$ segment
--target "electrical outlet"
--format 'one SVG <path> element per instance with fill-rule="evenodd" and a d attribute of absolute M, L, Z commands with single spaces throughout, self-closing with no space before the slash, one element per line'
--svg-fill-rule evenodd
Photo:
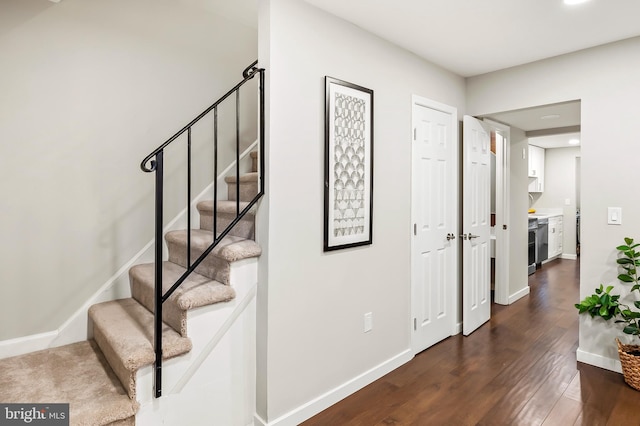
<path fill-rule="evenodd" d="M 364 331 L 365 333 L 371 331 L 373 326 L 372 312 L 369 312 L 364 314 Z"/>

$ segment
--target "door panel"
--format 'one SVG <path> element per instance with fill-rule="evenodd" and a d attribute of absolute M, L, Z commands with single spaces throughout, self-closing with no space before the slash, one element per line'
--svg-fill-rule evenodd
<path fill-rule="evenodd" d="M 413 220 L 412 259 L 412 309 L 414 321 L 414 331 L 413 342 L 414 352 L 418 352 L 451 335 L 455 326 L 455 318 L 454 299 L 457 280 L 456 265 L 457 241 L 446 236 L 454 235 L 457 229 L 455 211 L 455 189 L 457 184 L 455 173 L 456 144 L 455 109 L 446 112 L 414 99 L 413 112 L 412 183 L 412 216 Z"/>
<path fill-rule="evenodd" d="M 472 117 L 465 116 L 463 124 L 463 205 L 462 252 L 463 274 L 463 334 L 468 335 L 490 319 L 491 292 L 490 281 L 490 174 L 490 133 L 484 124 Z"/>

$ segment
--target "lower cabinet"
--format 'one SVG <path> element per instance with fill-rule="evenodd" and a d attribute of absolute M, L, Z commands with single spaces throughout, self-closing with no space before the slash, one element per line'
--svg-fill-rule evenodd
<path fill-rule="evenodd" d="M 563 250 L 563 216 L 555 216 L 549 218 L 548 231 L 548 258 L 550 259 L 554 257 L 562 254 Z"/>

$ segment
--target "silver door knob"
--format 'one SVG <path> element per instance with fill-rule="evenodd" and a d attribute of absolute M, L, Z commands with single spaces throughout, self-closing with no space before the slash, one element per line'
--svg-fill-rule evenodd
<path fill-rule="evenodd" d="M 460 237 L 461 238 L 464 240 L 467 240 L 467 234 L 461 234 Z"/>
<path fill-rule="evenodd" d="M 455 235 L 451 233 L 448 233 L 446 237 L 447 241 L 451 241 L 451 240 L 455 239 Z"/>
<path fill-rule="evenodd" d="M 469 233 L 468 237 L 469 239 L 470 240 L 475 238 L 479 238 L 481 236 L 477 235 L 476 235 Z"/>

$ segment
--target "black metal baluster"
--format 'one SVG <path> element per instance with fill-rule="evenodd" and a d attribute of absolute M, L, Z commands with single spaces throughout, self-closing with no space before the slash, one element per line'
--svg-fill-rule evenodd
<path fill-rule="evenodd" d="M 217 234 L 217 213 L 218 179 L 218 114 L 218 110 L 216 106 L 214 109 L 214 177 L 214 185 L 213 208 L 213 241 L 215 241 Z"/>
<path fill-rule="evenodd" d="M 265 181 L 264 177 L 265 173 L 264 169 L 265 165 L 265 126 L 264 105 L 265 101 L 264 86 L 264 69 L 260 69 L 259 72 L 259 112 L 260 116 L 259 127 L 259 136 L 260 140 L 259 145 L 259 167 L 260 189 L 260 195 L 264 195 Z"/>
<path fill-rule="evenodd" d="M 154 328 L 155 369 L 155 395 L 157 399 L 161 396 L 162 366 L 162 301 L 163 297 L 162 290 L 162 276 L 163 246 L 162 242 L 163 234 L 163 151 L 161 150 L 156 155 L 156 163 L 155 165 L 156 179 L 155 229 L 155 305 Z"/>
<path fill-rule="evenodd" d="M 240 93 L 239 87 L 236 92 L 236 209 L 236 216 L 238 216 L 240 212 L 240 154 L 240 127 L 239 129 L 240 121 L 239 117 Z"/>
<path fill-rule="evenodd" d="M 187 136 L 187 202 L 187 269 L 191 267 L 191 128 L 189 126 Z"/>

